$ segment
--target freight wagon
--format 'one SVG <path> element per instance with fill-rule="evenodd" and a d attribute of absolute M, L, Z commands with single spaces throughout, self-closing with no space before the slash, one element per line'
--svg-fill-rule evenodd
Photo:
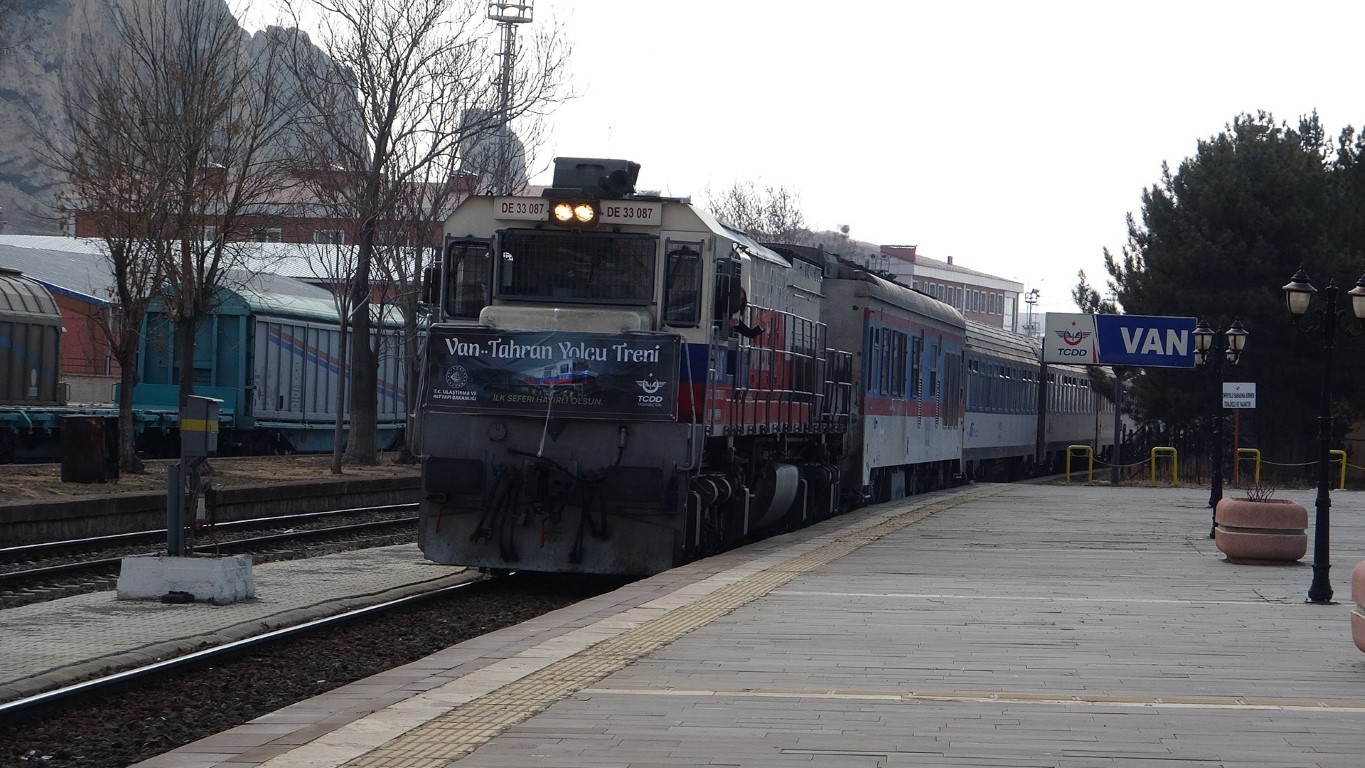
<path fill-rule="evenodd" d="M 193 364 L 196 394 L 220 400 L 219 452 L 225 454 L 324 452 L 332 450 L 338 388 L 342 387 L 339 317 L 330 292 L 285 276 L 239 273 L 230 288 L 220 289 L 215 309 L 198 323 Z M 0 411 L 0 461 L 51 460 L 59 455 L 61 418 L 74 415 L 117 417 L 115 407 L 64 404 L 58 362 L 62 318 L 45 287 L 10 270 L 0 271 Z M 174 325 L 161 304 L 154 303 L 145 323 L 136 365 L 139 381 L 134 390 L 134 424 L 139 452 L 146 456 L 174 456 L 178 450 L 178 372 Z M 372 340 L 379 352 L 378 449 L 389 450 L 401 445 L 406 419 L 402 334 L 403 325 L 395 312 L 387 308 L 376 314 Z"/>

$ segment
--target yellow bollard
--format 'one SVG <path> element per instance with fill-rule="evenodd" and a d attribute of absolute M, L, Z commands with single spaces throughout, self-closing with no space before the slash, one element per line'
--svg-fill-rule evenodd
<path fill-rule="evenodd" d="M 1347 464 L 1347 453 L 1343 450 L 1329 450 L 1329 456 L 1339 459 L 1341 464 L 1339 475 L 1339 484 L 1337 490 L 1345 490 L 1345 480 Z"/>
<path fill-rule="evenodd" d="M 1088 463 L 1087 470 L 1087 483 L 1093 483 L 1094 455 L 1093 448 L 1088 445 L 1078 444 L 1068 446 L 1065 461 L 1066 483 L 1071 483 L 1071 461 L 1073 452 L 1083 452 L 1087 458 Z"/>
<path fill-rule="evenodd" d="M 1260 485 L 1261 459 L 1261 450 L 1253 448 L 1237 448 L 1237 457 L 1239 461 L 1244 455 L 1251 456 L 1254 460 L 1254 477 L 1253 484 Z"/>
<path fill-rule="evenodd" d="M 1178 485 L 1178 451 L 1173 447 L 1152 447 L 1150 455 L 1150 473 L 1151 483 L 1155 485 L 1156 479 L 1156 471 L 1157 459 L 1159 455 L 1166 455 L 1170 456 L 1172 464 L 1172 486 Z"/>

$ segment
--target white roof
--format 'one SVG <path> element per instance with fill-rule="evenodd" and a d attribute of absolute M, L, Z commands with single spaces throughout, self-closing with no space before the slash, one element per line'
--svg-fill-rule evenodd
<path fill-rule="evenodd" d="M 326 290 L 303 281 L 311 279 L 327 279 L 327 273 L 321 265 L 325 254 L 354 246 L 269 243 L 233 243 L 233 248 L 242 247 L 246 269 L 228 269 L 223 287 L 238 293 L 254 311 L 274 315 L 283 315 L 330 323 L 337 322 L 338 315 L 332 295 Z M 99 239 L 48 236 L 0 235 L 0 266 L 15 269 L 50 289 L 100 304 L 105 304 L 114 293 L 113 280 Z M 372 319 L 385 325 L 401 324 L 402 318 L 396 307 L 371 306 Z"/>

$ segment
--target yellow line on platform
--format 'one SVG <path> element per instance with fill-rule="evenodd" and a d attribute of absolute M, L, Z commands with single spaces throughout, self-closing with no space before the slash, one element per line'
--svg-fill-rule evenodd
<path fill-rule="evenodd" d="M 1253 699 L 1238 697 L 1199 697 L 1177 696 L 1147 697 L 1046 693 L 942 691 L 850 690 L 776 688 L 696 689 L 656 686 L 592 686 L 586 690 L 594 694 L 727 697 L 829 699 L 877 701 L 930 701 L 1065 705 L 1101 705 L 1151 708 L 1160 707 L 1240 710 L 1323 711 L 1365 713 L 1365 701 L 1282 699 Z"/>

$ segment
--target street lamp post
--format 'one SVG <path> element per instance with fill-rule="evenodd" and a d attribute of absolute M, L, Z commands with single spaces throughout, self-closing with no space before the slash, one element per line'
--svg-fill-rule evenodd
<path fill-rule="evenodd" d="M 1200 365 L 1210 370 L 1216 383 L 1212 427 L 1211 472 L 1211 493 L 1208 506 L 1213 510 L 1209 538 L 1215 538 L 1216 522 L 1216 507 L 1222 496 L 1223 476 L 1222 471 L 1223 465 L 1222 432 L 1223 412 L 1221 387 L 1224 363 L 1236 365 L 1249 335 L 1238 318 L 1223 332 L 1215 331 L 1202 318 L 1194 331 L 1197 359 Z"/>
<path fill-rule="evenodd" d="M 1025 335 L 1029 338 L 1035 338 L 1037 335 L 1034 320 L 1034 312 L 1035 306 L 1039 301 L 1040 291 L 1035 288 L 1028 291 L 1025 295 L 1025 302 L 1028 306 L 1028 317 Z"/>
<path fill-rule="evenodd" d="M 1318 420 L 1318 476 L 1314 538 L 1313 575 L 1308 594 L 1308 602 L 1330 605 L 1333 592 L 1329 579 L 1330 563 L 1330 492 L 1331 402 L 1332 359 L 1335 336 L 1340 321 L 1345 319 L 1345 312 L 1337 308 L 1339 289 L 1334 280 L 1330 280 L 1323 292 L 1323 306 L 1317 309 L 1307 325 L 1299 325 L 1306 333 L 1321 328 L 1324 334 L 1324 370 Z M 1283 288 L 1289 313 L 1298 321 L 1308 314 L 1313 295 L 1317 292 L 1301 265 L 1289 282 Z M 1352 314 L 1358 319 L 1365 319 L 1365 274 L 1350 291 Z M 1359 333 L 1359 327 L 1346 326 L 1350 332 Z"/>

